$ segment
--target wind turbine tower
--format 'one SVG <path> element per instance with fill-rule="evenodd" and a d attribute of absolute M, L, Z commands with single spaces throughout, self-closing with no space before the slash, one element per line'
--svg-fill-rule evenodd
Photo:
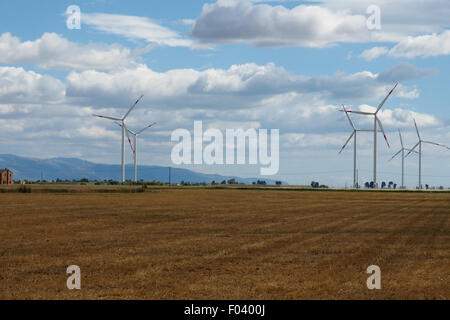
<path fill-rule="evenodd" d="M 117 122 L 115 123 L 125 129 L 130 146 L 133 153 L 134 163 L 134 182 L 137 182 L 137 137 L 141 134 L 147 129 L 151 127 L 157 123 L 153 123 L 136 132 L 134 132 L 128 128 L 125 124 L 122 125 L 121 123 Z M 131 141 L 129 134 L 133 135 L 133 144 Z"/>
<path fill-rule="evenodd" d="M 373 168 L 373 177 L 374 187 L 377 188 L 377 135 L 378 131 L 377 128 L 377 124 L 379 125 L 382 132 L 385 140 L 389 148 L 390 146 L 386 136 L 384 129 L 381 122 L 378 117 L 378 113 L 389 97 L 395 89 L 397 87 L 398 83 L 397 83 L 378 106 L 375 112 L 371 112 L 353 111 L 349 110 L 345 112 L 365 115 L 374 116 L 374 127 L 373 131 L 374 137 L 374 145 Z"/>
<path fill-rule="evenodd" d="M 427 141 L 422 140 L 420 135 L 419 132 L 415 119 L 414 118 L 414 123 L 417 135 L 419 139 L 418 143 L 412 148 L 406 156 L 406 157 L 418 147 L 419 147 L 419 189 L 422 189 L 422 143 L 434 145 L 446 148 L 450 150 L 450 148 L 444 145 L 438 143 Z"/>
<path fill-rule="evenodd" d="M 355 189 L 358 188 L 357 167 L 357 132 L 372 132 L 372 130 L 370 129 L 357 129 L 354 124 L 349 115 L 344 105 L 343 104 L 343 109 L 350 124 L 353 130 L 352 134 L 349 137 L 344 145 L 339 152 L 340 155 L 344 149 L 348 144 L 353 137 L 353 147 L 354 158 L 353 179 L 353 186 Z"/>
<path fill-rule="evenodd" d="M 402 136 L 400 131 L 399 129 L 399 134 L 401 145 L 401 149 L 395 154 L 392 157 L 389 161 L 393 160 L 395 157 L 401 153 L 402 159 L 402 183 L 401 188 L 403 189 L 405 188 L 404 179 L 404 167 L 405 155 L 405 151 L 411 151 L 411 149 L 409 149 L 405 148 L 403 143 Z M 419 152 L 413 151 L 414 153 L 418 153 Z"/>
<path fill-rule="evenodd" d="M 142 99 L 143 95 L 141 95 L 134 103 L 127 112 L 122 118 L 117 118 L 113 117 L 94 114 L 92 115 L 94 116 L 111 120 L 116 121 L 120 121 L 122 129 L 122 136 L 121 147 L 122 151 L 121 158 L 121 182 L 124 183 L 125 181 L 125 167 L 124 160 L 125 162 L 124 149 L 124 145 L 125 125 L 125 121 L 128 116 L 130 113 L 135 107 L 139 102 Z"/>

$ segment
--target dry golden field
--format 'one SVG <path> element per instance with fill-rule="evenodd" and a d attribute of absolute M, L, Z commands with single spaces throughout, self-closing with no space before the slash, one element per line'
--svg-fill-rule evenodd
<path fill-rule="evenodd" d="M 145 193 L 0 193 L 0 299 L 450 299 L 450 193 L 340 192 L 215 189 L 181 189 L 149 188 Z M 382 290 L 368 290 L 366 286 L 366 268 L 373 264 L 381 267 Z M 81 267 L 81 290 L 68 290 L 66 286 L 66 267 L 73 264 Z"/>

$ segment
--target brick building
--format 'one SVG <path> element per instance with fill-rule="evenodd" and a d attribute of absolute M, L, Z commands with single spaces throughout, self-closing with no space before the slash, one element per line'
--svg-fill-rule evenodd
<path fill-rule="evenodd" d="M 9 170 L 5 168 L 4 170 L 0 170 L 0 184 L 13 184 L 13 173 Z"/>

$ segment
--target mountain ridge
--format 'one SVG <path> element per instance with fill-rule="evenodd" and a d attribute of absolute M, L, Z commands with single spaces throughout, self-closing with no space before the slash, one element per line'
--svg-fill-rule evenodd
<path fill-rule="evenodd" d="M 106 180 L 120 180 L 120 165 L 115 165 L 96 163 L 77 158 L 66 158 L 60 157 L 44 159 L 25 157 L 9 154 L 0 154 L 0 168 L 8 168 L 14 173 L 14 180 L 28 180 L 33 181 L 40 180 L 42 171 L 44 180 L 50 181 L 59 179 L 72 181 L 84 178 L 101 181 Z M 209 183 L 213 181 L 219 183 L 224 180 L 235 179 L 240 183 L 251 184 L 259 180 L 263 180 L 270 184 L 275 184 L 275 180 L 262 178 L 245 178 L 234 176 L 226 176 L 218 174 L 206 174 L 183 168 L 177 168 L 171 167 L 171 182 L 178 183 L 182 181 L 194 183 L 200 183 L 204 182 Z M 138 180 L 142 179 L 145 181 L 157 181 L 168 182 L 169 178 L 169 167 L 158 166 L 154 165 L 140 165 L 138 168 Z M 125 169 L 128 174 L 128 178 L 133 177 L 134 167 L 132 164 L 127 164 Z"/>

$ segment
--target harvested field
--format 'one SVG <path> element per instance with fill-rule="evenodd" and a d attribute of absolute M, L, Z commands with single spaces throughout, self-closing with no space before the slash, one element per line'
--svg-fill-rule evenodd
<path fill-rule="evenodd" d="M 178 189 L 150 188 L 143 193 L 0 193 L 0 299 L 450 299 L 450 193 L 350 192 L 334 192 L 216 189 Z M 73 264 L 81 266 L 82 290 L 68 290 L 66 286 L 66 267 Z M 382 290 L 368 290 L 366 286 L 366 268 L 373 264 L 381 267 Z"/>

